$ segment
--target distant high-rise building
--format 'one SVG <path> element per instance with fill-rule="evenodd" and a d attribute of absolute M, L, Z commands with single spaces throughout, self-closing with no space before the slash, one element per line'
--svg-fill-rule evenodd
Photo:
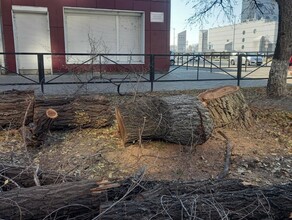
<path fill-rule="evenodd" d="M 181 52 L 182 53 L 186 52 L 186 43 L 187 45 L 186 38 L 186 31 L 182 31 L 184 32 L 180 32 L 178 35 L 178 42 L 177 40 L 178 45 L 177 52 Z"/>
<path fill-rule="evenodd" d="M 251 0 L 242 0 L 242 5 L 241 22 L 253 21 L 262 19 L 272 21 L 277 21 L 278 19 L 278 13 L 279 13 L 277 4 L 275 0 L 255 0 L 257 1 Z"/>

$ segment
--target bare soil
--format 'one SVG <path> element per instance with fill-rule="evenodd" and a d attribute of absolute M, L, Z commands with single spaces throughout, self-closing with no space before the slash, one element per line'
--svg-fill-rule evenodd
<path fill-rule="evenodd" d="M 223 169 L 226 149 L 226 140 L 215 130 L 212 136 L 205 144 L 194 147 L 185 146 L 157 141 L 144 141 L 141 145 L 134 143 L 128 147 L 122 146 L 117 129 L 116 124 L 112 126 L 100 129 L 79 129 L 68 131 L 55 131 L 50 133 L 46 142 L 43 146 L 37 149 L 28 149 L 23 145 L 19 133 L 14 130 L 8 131 L 4 130 L 0 131 L 0 162 L 18 165 L 39 165 L 41 169 L 58 171 L 64 174 L 79 176 L 83 178 L 98 179 L 126 178 L 133 175 L 142 167 L 146 168 L 145 178 L 159 180 L 203 180 L 217 177 Z M 247 129 L 234 126 L 220 129 L 229 139 L 232 149 L 231 164 L 228 178 L 237 178 L 254 185 L 268 185 L 288 182 L 292 180 L 292 87 L 289 87 L 289 96 L 279 99 L 266 99 L 264 88 L 255 88 L 243 89 L 244 95 L 252 110 L 254 118 L 254 125 Z M 195 90 L 169 93 L 160 93 L 150 94 L 158 96 L 184 93 L 196 95 L 203 91 Z M 107 96 L 115 103 L 134 97 Z"/>

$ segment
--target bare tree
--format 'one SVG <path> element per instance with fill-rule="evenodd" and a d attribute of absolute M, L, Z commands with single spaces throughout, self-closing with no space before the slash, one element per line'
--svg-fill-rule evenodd
<path fill-rule="evenodd" d="M 279 97 L 287 95 L 287 73 L 289 57 L 292 55 L 292 16 L 291 18 L 292 0 L 271 0 L 274 5 L 278 6 L 279 11 L 278 20 L 278 35 L 273 60 L 269 74 L 268 84 L 267 85 L 267 95 L 270 97 Z M 188 23 L 193 24 L 195 23 L 208 21 L 209 17 L 212 16 L 215 9 L 219 10 L 218 15 L 223 14 L 230 20 L 234 17 L 233 12 L 234 7 L 237 1 L 233 0 L 213 0 L 209 1 L 201 0 L 187 0 L 187 4 L 191 5 L 195 12 L 188 20 Z M 269 10 L 276 10 L 270 6 L 272 5 L 263 4 L 260 0 L 249 0 L 251 7 L 255 7 L 259 13 L 263 14 L 262 8 L 264 7 Z"/>

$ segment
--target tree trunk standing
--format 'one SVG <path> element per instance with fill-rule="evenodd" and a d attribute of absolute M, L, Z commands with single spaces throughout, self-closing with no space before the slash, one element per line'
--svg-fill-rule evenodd
<path fill-rule="evenodd" d="M 35 98 L 34 93 L 33 91 L 28 91 L 8 90 L 10 91 L 5 91 L 0 93 L 0 128 L 20 128 L 23 124 L 24 123 L 25 125 L 30 123 L 33 119 L 34 103 Z"/>
<path fill-rule="evenodd" d="M 198 95 L 199 98 L 209 110 L 210 114 L 214 121 L 216 127 L 222 127 L 230 125 L 234 126 L 235 124 L 244 127 L 249 127 L 252 123 L 253 119 L 252 118 L 252 114 L 249 107 L 246 102 L 244 97 L 240 90 L 240 88 L 236 86 L 225 86 L 220 88 L 212 89 L 208 90 Z"/>
<path fill-rule="evenodd" d="M 269 78 L 267 86 L 267 95 L 270 97 L 278 97 L 286 95 L 287 91 L 287 78 L 288 62 L 291 55 L 292 57 L 292 21 L 291 16 L 292 0 L 275 0 L 278 4 L 279 9 L 278 28 L 278 33 L 276 46 L 272 64 L 270 69 Z"/>
<path fill-rule="evenodd" d="M 113 115 L 109 99 L 102 96 L 92 95 L 93 96 L 89 96 L 71 97 L 50 97 L 40 98 L 36 100 L 35 108 L 34 121 L 37 121 L 42 116 L 42 112 L 49 108 L 53 108 L 57 111 L 59 116 L 54 122 L 51 129 L 72 129 L 80 127 L 83 128 L 91 127 L 94 128 L 99 128 L 107 126 L 113 124 Z"/>

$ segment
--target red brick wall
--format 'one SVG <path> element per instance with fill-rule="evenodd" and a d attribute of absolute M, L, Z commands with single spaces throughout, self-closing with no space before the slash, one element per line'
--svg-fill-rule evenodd
<path fill-rule="evenodd" d="M 64 31 L 63 26 L 63 6 L 92 8 L 113 9 L 122 10 L 145 11 L 145 53 L 148 54 L 152 53 L 157 54 L 169 54 L 170 28 L 170 0 L 1 0 L 2 20 L 4 36 L 4 52 L 14 52 L 14 46 L 12 22 L 11 13 L 12 5 L 31 6 L 47 7 L 49 14 L 51 45 L 51 52 L 65 53 Z M 150 11 L 157 12 L 164 12 L 164 23 L 150 23 Z M 169 65 L 169 57 L 163 59 L 155 65 L 159 68 L 167 69 Z M 15 60 L 13 56 L 8 56 L 6 59 L 6 65 L 11 69 L 15 69 Z M 61 64 L 59 59 L 56 63 L 53 59 L 53 68 L 58 68 Z"/>

